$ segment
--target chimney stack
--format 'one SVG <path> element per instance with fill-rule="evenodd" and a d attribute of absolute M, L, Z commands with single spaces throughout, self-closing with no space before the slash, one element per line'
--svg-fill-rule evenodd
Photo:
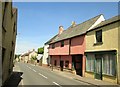
<path fill-rule="evenodd" d="M 64 31 L 63 26 L 59 26 L 59 35 Z"/>
<path fill-rule="evenodd" d="M 35 49 L 32 50 L 35 51 Z"/>
<path fill-rule="evenodd" d="M 74 21 L 72 21 L 72 25 L 71 23 L 72 27 L 76 26 L 76 22 Z"/>

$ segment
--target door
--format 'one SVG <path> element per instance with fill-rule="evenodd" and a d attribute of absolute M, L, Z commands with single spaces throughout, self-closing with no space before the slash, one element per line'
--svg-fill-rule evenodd
<path fill-rule="evenodd" d="M 101 80 L 102 80 L 102 56 L 100 55 L 95 55 L 95 78 Z"/>
<path fill-rule="evenodd" d="M 82 57 L 84 56 L 80 55 L 73 55 L 72 58 L 75 70 L 76 70 L 76 74 L 82 76 Z"/>
<path fill-rule="evenodd" d="M 61 60 L 60 63 L 60 68 L 62 72 L 63 70 L 64 62 Z"/>

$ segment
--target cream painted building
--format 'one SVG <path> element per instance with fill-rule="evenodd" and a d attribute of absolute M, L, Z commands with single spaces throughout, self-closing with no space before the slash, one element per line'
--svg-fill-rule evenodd
<path fill-rule="evenodd" d="M 21 60 L 26 63 L 31 62 L 31 58 L 33 57 L 37 57 L 37 52 L 33 49 L 32 51 L 28 51 L 28 52 L 22 55 L 21 56 Z"/>
<path fill-rule="evenodd" d="M 118 33 L 118 23 L 120 23 L 120 19 L 118 19 L 118 15 L 107 20 L 102 22 L 96 26 L 92 29 L 87 32 L 86 39 L 86 48 L 85 52 L 86 58 L 86 68 L 85 77 L 88 77 L 105 81 L 108 81 L 114 83 L 119 83 L 120 85 L 120 56 L 117 54 L 120 54 L 120 46 L 118 50 L 119 43 L 118 45 L 118 41 L 120 41 L 120 37 Z"/>
<path fill-rule="evenodd" d="M 16 41 L 17 29 L 17 9 L 12 7 L 12 2 L 0 2 L 1 3 L 0 5 L 2 5 L 2 25 L 1 23 L 2 27 L 2 83 L 3 85 L 5 81 L 9 78 L 12 73 L 13 69 L 13 63 L 15 48 Z"/>
<path fill-rule="evenodd" d="M 27 63 L 29 59 L 29 55 L 30 54 L 26 53 L 22 55 L 21 56 L 21 60 L 25 63 Z"/>
<path fill-rule="evenodd" d="M 37 53 L 34 49 L 31 51 L 30 50 L 28 55 L 29 57 L 28 61 L 30 61 L 32 57 L 37 57 Z"/>

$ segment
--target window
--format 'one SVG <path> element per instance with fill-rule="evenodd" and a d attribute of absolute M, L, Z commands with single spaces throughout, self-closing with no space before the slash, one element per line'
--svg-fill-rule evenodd
<path fill-rule="evenodd" d="M 6 49 L 2 47 L 2 63 L 3 63 L 5 55 L 5 53 Z"/>
<path fill-rule="evenodd" d="M 100 31 L 96 31 L 96 43 L 101 42 L 102 42 L 102 30 L 98 30 Z"/>
<path fill-rule="evenodd" d="M 16 29 L 16 26 L 14 22 L 13 33 L 14 33 Z"/>
<path fill-rule="evenodd" d="M 5 29 L 2 29 L 2 43 L 4 43 L 6 33 Z"/>
<path fill-rule="evenodd" d="M 94 55 L 87 55 L 86 58 L 86 71 L 94 72 L 94 59 L 95 59 Z"/>
<path fill-rule="evenodd" d="M 65 61 L 65 67 L 68 68 L 69 66 L 69 61 Z"/>
<path fill-rule="evenodd" d="M 55 48 L 55 44 L 52 44 L 52 49 L 54 49 Z"/>
<path fill-rule="evenodd" d="M 11 50 L 10 57 L 10 61 L 12 58 L 12 52 Z"/>
<path fill-rule="evenodd" d="M 55 60 L 54 62 L 54 66 L 56 66 L 57 65 L 57 61 Z"/>
<path fill-rule="evenodd" d="M 103 57 L 103 74 L 115 76 L 116 74 L 116 70 L 115 72 L 116 68 L 116 62 L 115 55 L 111 54 L 105 54 Z"/>
<path fill-rule="evenodd" d="M 12 40 L 12 48 L 14 46 L 14 42 Z"/>
<path fill-rule="evenodd" d="M 64 41 L 61 41 L 61 47 L 64 47 Z"/>
<path fill-rule="evenodd" d="M 5 2 L 4 12 L 3 16 L 2 27 L 5 31 L 7 30 L 5 30 L 7 19 L 6 21 L 7 17 L 7 11 L 6 13 L 7 10 L 8 2 Z"/>

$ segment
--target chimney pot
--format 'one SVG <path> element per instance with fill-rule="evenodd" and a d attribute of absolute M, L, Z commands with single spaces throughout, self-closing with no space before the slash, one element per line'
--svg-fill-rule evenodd
<path fill-rule="evenodd" d="M 63 26 L 59 26 L 59 35 L 64 31 Z"/>

